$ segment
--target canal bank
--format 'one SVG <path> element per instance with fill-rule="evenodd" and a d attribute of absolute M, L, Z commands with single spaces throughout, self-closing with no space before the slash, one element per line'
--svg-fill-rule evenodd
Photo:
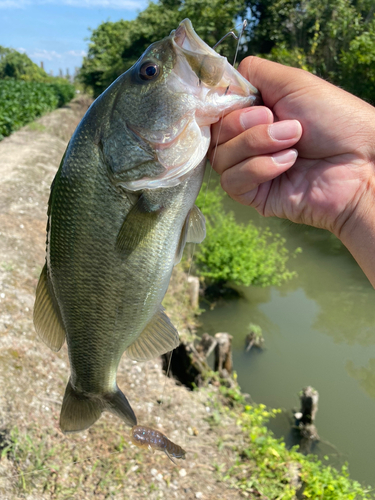
<path fill-rule="evenodd" d="M 228 198 L 225 203 L 226 209 L 235 211 L 237 222 L 253 221 L 257 226 L 270 227 L 273 232 L 281 234 L 286 240 L 286 245 L 291 251 L 300 246 L 303 252 L 288 262 L 289 269 L 297 273 L 297 277 L 279 287 L 235 287 L 240 293 L 240 298 L 228 300 L 220 299 L 214 308 L 202 301 L 201 332 L 228 331 L 233 337 L 233 360 L 239 383 L 243 391 L 250 394 L 254 401 L 286 410 L 270 424 L 276 435 L 284 437 L 289 444 L 295 443 L 291 435 L 291 408 L 299 406 L 298 393 L 304 386 L 311 385 L 319 391 L 320 397 L 317 425 L 322 441 L 313 449 L 320 457 L 329 456 L 329 463 L 339 466 L 348 460 L 351 475 L 365 484 L 375 485 L 375 434 L 373 430 L 375 407 L 375 292 L 354 260 L 338 240 L 325 231 L 292 224 L 287 221 L 263 218 L 250 208 L 241 206 Z M 261 352 L 253 348 L 248 354 L 243 350 L 249 323 L 261 325 L 265 339 L 265 349 Z M 217 183 L 216 175 L 212 173 L 211 188 Z"/>

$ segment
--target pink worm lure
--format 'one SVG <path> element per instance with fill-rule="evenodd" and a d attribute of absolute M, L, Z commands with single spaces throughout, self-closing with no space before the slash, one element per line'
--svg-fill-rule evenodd
<path fill-rule="evenodd" d="M 165 452 L 169 459 L 174 463 L 175 463 L 172 457 L 180 459 L 185 459 L 186 452 L 179 446 L 171 441 L 162 433 L 156 430 L 146 426 L 137 426 L 132 427 L 131 437 L 132 443 L 137 446 L 143 448 L 156 449 L 156 450 Z"/>

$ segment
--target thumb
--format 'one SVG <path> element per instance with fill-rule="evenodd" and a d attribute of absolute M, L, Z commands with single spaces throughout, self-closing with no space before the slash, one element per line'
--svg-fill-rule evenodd
<path fill-rule="evenodd" d="M 254 56 L 249 56 L 243 60 L 239 66 L 238 71 L 256 87 L 261 94 L 264 104 L 268 107 L 273 108 L 277 102 L 289 95 L 302 89 L 315 84 L 320 79 L 304 70 L 290 67 L 271 61 Z"/>

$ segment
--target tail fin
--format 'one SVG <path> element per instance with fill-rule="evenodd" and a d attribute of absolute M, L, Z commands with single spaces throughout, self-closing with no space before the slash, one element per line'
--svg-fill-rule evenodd
<path fill-rule="evenodd" d="M 69 379 L 64 395 L 60 417 L 60 427 L 63 433 L 69 433 L 82 431 L 88 428 L 100 418 L 103 409 L 103 405 L 100 399 L 96 398 L 92 398 L 78 393 L 74 390 Z"/>
<path fill-rule="evenodd" d="M 104 400 L 105 402 L 105 410 L 109 411 L 114 414 L 121 418 L 126 423 L 132 427 L 137 424 L 137 419 L 127 399 L 120 389 L 117 386 L 117 390 L 115 393 L 106 395 Z"/>
<path fill-rule="evenodd" d="M 69 380 L 63 400 L 60 418 L 60 428 L 65 433 L 69 433 L 82 431 L 88 428 L 98 420 L 103 410 L 106 410 L 118 416 L 132 427 L 137 424 L 137 419 L 131 407 L 124 394 L 117 388 L 116 392 L 102 397 L 98 396 L 89 396 L 77 393 L 73 388 Z"/>

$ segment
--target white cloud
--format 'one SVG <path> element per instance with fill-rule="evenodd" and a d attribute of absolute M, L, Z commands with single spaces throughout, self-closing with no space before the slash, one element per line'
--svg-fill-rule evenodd
<path fill-rule="evenodd" d="M 39 49 L 27 53 L 28 56 L 34 58 L 39 58 L 43 60 L 46 60 L 51 61 L 57 59 L 61 59 L 62 55 L 53 50 L 51 51 L 44 49 L 37 50 Z"/>
<path fill-rule="evenodd" d="M 37 59 L 45 61 L 51 61 L 60 59 L 67 60 L 74 58 L 81 58 L 86 56 L 87 52 L 83 50 L 71 50 L 61 53 L 59 53 L 53 50 L 40 49 L 36 49 L 31 51 L 27 51 L 20 47 L 17 51 L 25 53 L 31 58 Z"/>
<path fill-rule="evenodd" d="M 71 50 L 67 52 L 66 53 L 66 54 L 72 57 L 85 57 L 87 54 L 87 52 L 83 50 Z"/>
<path fill-rule="evenodd" d="M 144 0 L 137 1 L 135 0 L 0 0 L 0 9 L 7 9 L 24 8 L 30 5 L 51 4 L 68 5 L 73 7 L 90 8 L 96 8 L 101 7 L 110 9 L 129 10 L 133 10 L 145 8 L 148 3 Z"/>

